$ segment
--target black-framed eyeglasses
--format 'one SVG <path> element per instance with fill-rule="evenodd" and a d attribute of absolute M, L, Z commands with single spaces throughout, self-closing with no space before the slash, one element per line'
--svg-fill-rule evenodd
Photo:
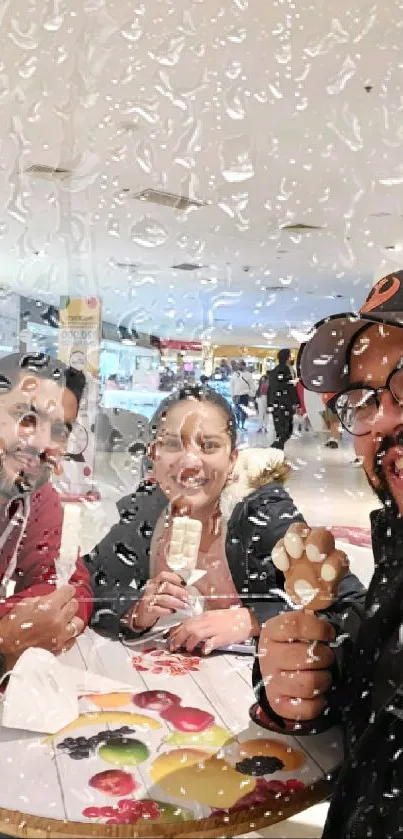
<path fill-rule="evenodd" d="M 344 428 L 351 434 L 355 436 L 363 436 L 370 433 L 380 408 L 380 397 L 383 392 L 388 391 L 397 404 L 403 407 L 403 359 L 396 368 L 391 371 L 384 386 L 376 388 L 365 385 L 352 384 L 342 392 L 337 394 L 328 401 L 329 408 L 335 412 Z"/>

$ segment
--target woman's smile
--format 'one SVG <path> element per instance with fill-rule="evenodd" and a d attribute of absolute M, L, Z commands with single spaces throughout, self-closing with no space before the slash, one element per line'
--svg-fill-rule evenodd
<path fill-rule="evenodd" d="M 179 487 L 187 492 L 198 490 L 207 486 L 210 482 L 211 478 L 207 477 L 203 472 L 195 472 L 195 470 L 190 468 L 182 468 L 176 475 L 172 475 L 171 478 L 175 483 Z"/>

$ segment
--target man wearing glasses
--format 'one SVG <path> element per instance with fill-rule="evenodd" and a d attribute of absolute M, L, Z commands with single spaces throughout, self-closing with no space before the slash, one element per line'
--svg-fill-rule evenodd
<path fill-rule="evenodd" d="M 378 282 L 358 314 L 342 314 L 318 323 L 313 338 L 301 348 L 298 363 L 301 380 L 307 389 L 320 393 L 353 438 L 356 454 L 361 459 L 368 481 L 383 505 L 371 515 L 375 570 L 361 615 L 356 611 L 350 612 L 349 621 L 333 626 L 314 613 L 290 612 L 267 622 L 262 632 L 258 660 L 255 664 L 254 680 L 260 704 L 268 717 L 289 730 L 298 725 L 316 730 L 327 720 L 328 725 L 344 722 L 346 756 L 332 800 L 324 833 L 324 839 L 350 839 L 362 837 L 403 837 L 403 400 L 403 270 Z M 333 650 L 328 644 L 339 635 Z M 312 642 L 317 642 L 313 657 Z"/>

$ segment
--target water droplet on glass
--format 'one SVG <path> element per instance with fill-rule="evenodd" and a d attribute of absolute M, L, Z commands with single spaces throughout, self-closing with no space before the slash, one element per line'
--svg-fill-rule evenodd
<path fill-rule="evenodd" d="M 219 150 L 222 174 L 226 181 L 231 182 L 241 182 L 249 179 L 254 176 L 254 167 L 251 158 L 251 139 L 246 135 L 238 135 L 225 139 L 222 143 Z"/>
<path fill-rule="evenodd" d="M 112 219 L 110 220 L 109 220 L 106 227 L 108 235 L 116 237 L 120 237 L 120 231 L 119 222 L 116 220 Z"/>
<path fill-rule="evenodd" d="M 185 45 L 185 39 L 182 35 L 178 37 L 175 37 L 165 40 L 161 43 L 156 51 L 149 50 L 148 55 L 158 63 L 164 66 L 172 67 L 176 65 L 178 62 Z"/>
<path fill-rule="evenodd" d="M 175 162 L 185 168 L 190 169 L 194 167 L 196 162 L 193 153 L 200 150 L 198 143 L 200 137 L 202 126 L 201 120 L 196 120 L 190 118 L 185 122 L 186 130 L 180 135 L 178 143 L 173 148 L 172 152 Z"/>
<path fill-rule="evenodd" d="M 23 64 L 21 64 L 18 71 L 21 78 L 28 80 L 35 74 L 37 67 L 37 56 L 32 56 L 26 60 Z"/>
<path fill-rule="evenodd" d="M 28 50 L 32 51 L 38 49 L 38 42 L 34 35 L 35 35 L 36 27 L 33 23 L 27 26 L 26 31 L 22 31 L 17 20 L 13 19 L 10 24 L 10 30 L 7 35 L 14 44 L 23 50 Z"/>
<path fill-rule="evenodd" d="M 139 22 L 136 18 L 128 27 L 121 29 L 121 34 L 124 39 L 132 43 L 138 42 L 141 38 L 143 34 L 143 29 Z"/>
<path fill-rule="evenodd" d="M 317 42 L 313 42 L 305 48 L 304 52 L 311 58 L 316 58 L 317 56 L 326 54 L 332 50 L 337 44 L 347 43 L 349 39 L 349 33 L 344 30 L 340 22 L 336 17 L 332 21 L 331 31 L 329 32 Z"/>
<path fill-rule="evenodd" d="M 241 75 L 242 71 L 242 64 L 238 61 L 234 60 L 230 62 L 225 71 L 225 75 L 232 80 L 237 79 Z"/>
<path fill-rule="evenodd" d="M 157 113 L 159 105 L 157 97 L 152 97 L 148 99 L 143 99 L 139 102 L 127 107 L 124 112 L 125 116 L 135 115 L 143 119 L 148 123 L 152 125 L 158 122 L 158 113 Z"/>
<path fill-rule="evenodd" d="M 243 101 L 243 96 L 244 94 L 242 88 L 238 87 L 233 87 L 224 94 L 224 99 L 226 110 L 230 118 L 234 120 L 243 120 L 245 116 L 245 109 Z"/>
<path fill-rule="evenodd" d="M 345 103 L 342 108 L 340 120 L 340 111 L 334 112 L 334 118 L 327 122 L 327 126 L 337 135 L 342 142 L 355 152 L 361 150 L 363 146 L 363 142 L 361 126 L 358 116 L 350 111 L 348 103 Z"/>
<path fill-rule="evenodd" d="M 151 173 L 153 169 L 154 163 L 154 159 L 152 146 L 148 141 L 144 139 L 137 143 L 135 150 L 135 158 L 138 164 L 143 171 L 147 173 Z"/>
<path fill-rule="evenodd" d="M 356 63 L 347 55 L 339 71 L 332 81 L 326 85 L 326 91 L 331 95 L 338 95 L 345 87 L 348 81 L 354 76 L 356 69 Z"/>
<path fill-rule="evenodd" d="M 135 243 L 147 248 L 159 247 L 165 244 L 168 238 L 168 233 L 158 222 L 148 217 L 145 217 L 135 224 L 134 224 L 131 230 L 131 237 Z"/>
<path fill-rule="evenodd" d="M 56 14 L 45 21 L 43 25 L 45 30 L 53 32 L 58 31 L 62 26 L 64 22 L 64 16 L 60 14 Z"/>
<path fill-rule="evenodd" d="M 373 27 L 377 19 L 378 15 L 377 8 L 376 6 L 372 6 L 367 19 L 358 33 L 353 40 L 354 43 L 359 43 L 368 33 Z"/>
<path fill-rule="evenodd" d="M 232 43 L 240 44 L 244 42 L 247 37 L 247 30 L 242 28 L 238 29 L 232 27 L 229 34 L 227 36 L 227 40 Z"/>

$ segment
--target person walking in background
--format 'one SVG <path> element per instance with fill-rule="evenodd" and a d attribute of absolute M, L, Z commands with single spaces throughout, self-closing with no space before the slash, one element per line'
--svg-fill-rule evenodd
<path fill-rule="evenodd" d="M 231 395 L 235 408 L 237 424 L 240 429 L 244 431 L 247 414 L 243 408 L 249 404 L 249 399 L 255 395 L 255 384 L 252 376 L 247 370 L 245 361 L 241 360 L 231 378 L 230 386 L 231 390 Z"/>
<path fill-rule="evenodd" d="M 269 375 L 267 371 L 259 380 L 258 388 L 256 394 L 257 409 L 258 413 L 259 423 L 258 433 L 267 431 L 267 416 L 268 401 L 269 379 Z"/>
<path fill-rule="evenodd" d="M 326 448 L 338 449 L 341 438 L 341 426 L 340 421 L 336 413 L 327 406 L 326 407 L 323 413 L 324 421 L 328 431 L 329 436 L 325 444 Z"/>
<path fill-rule="evenodd" d="M 269 381 L 268 404 L 273 410 L 273 418 L 276 435 L 276 439 L 273 444 L 274 448 L 284 449 L 284 445 L 291 436 L 293 428 L 293 416 L 298 407 L 298 398 L 296 388 L 292 379 L 292 373 L 290 368 L 291 354 L 290 349 L 286 348 L 278 351 L 278 364 L 270 373 Z"/>
<path fill-rule="evenodd" d="M 309 421 L 306 407 L 305 402 L 305 391 L 302 383 L 300 379 L 296 379 L 296 388 L 299 405 L 299 408 L 297 409 L 298 419 L 298 430 L 300 434 L 303 429 L 308 432 L 309 428 Z"/>
<path fill-rule="evenodd" d="M 111 374 L 107 379 L 105 383 L 105 389 L 110 390 L 118 390 L 119 388 L 118 380 L 117 378 L 117 374 Z"/>

